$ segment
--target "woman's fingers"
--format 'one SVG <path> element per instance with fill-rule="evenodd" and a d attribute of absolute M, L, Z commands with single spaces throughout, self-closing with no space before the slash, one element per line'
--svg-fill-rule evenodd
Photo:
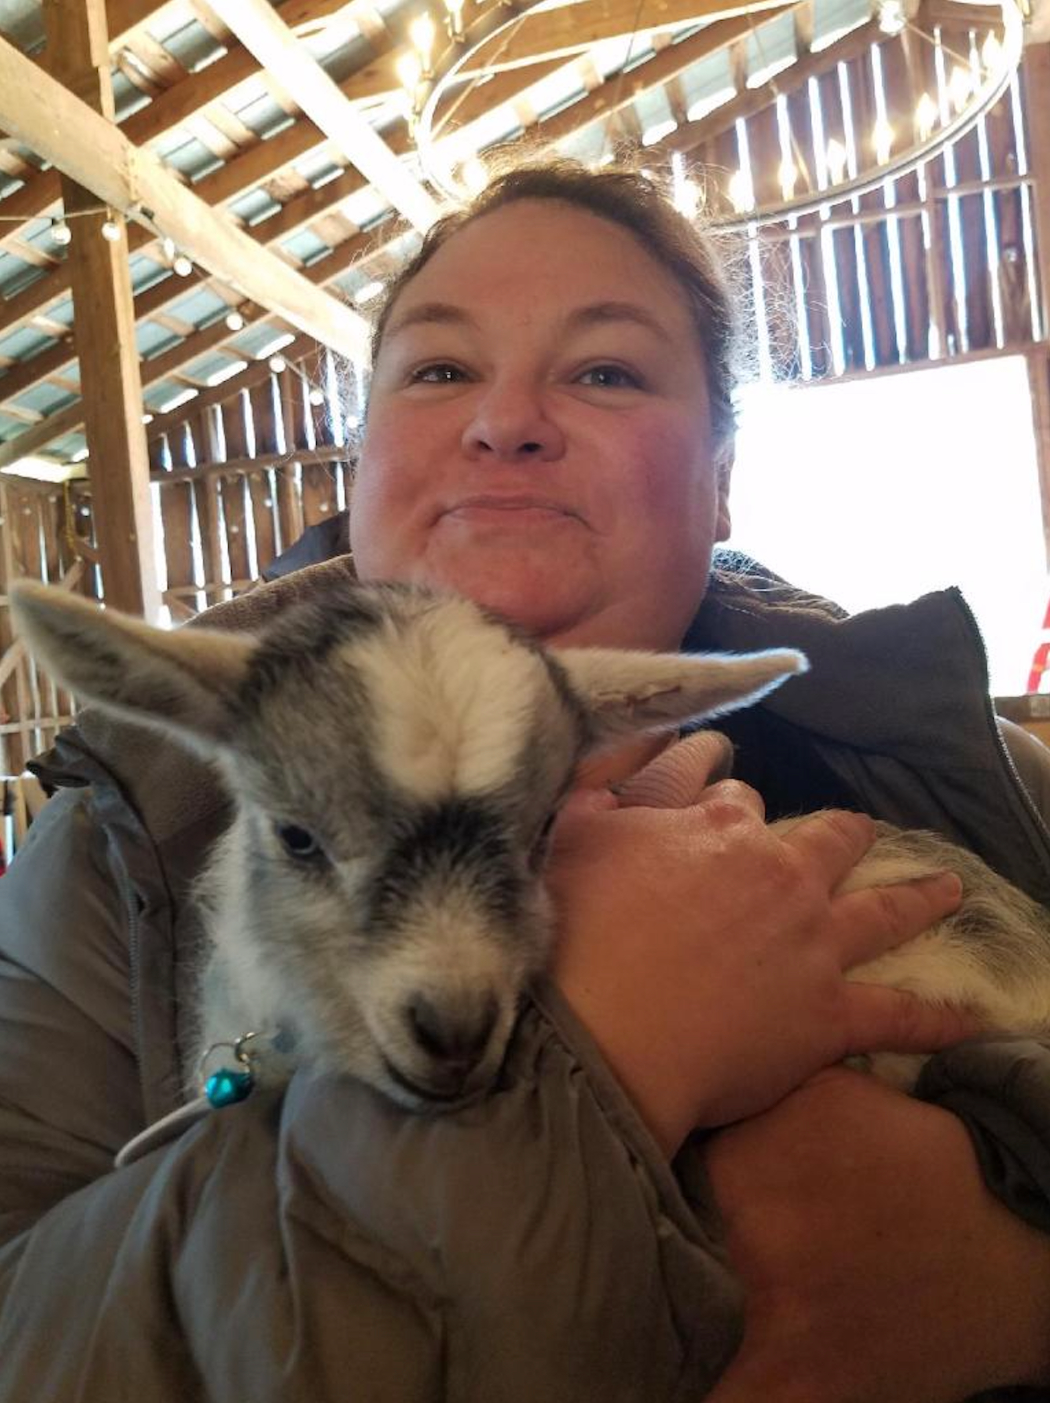
<path fill-rule="evenodd" d="M 850 984 L 845 996 L 846 1026 L 845 1034 L 847 1044 L 844 1055 L 882 1051 L 929 1053 L 950 1046 L 984 1031 L 986 1026 L 973 1013 L 957 1006 L 930 1004 L 907 992 L 879 985 L 857 982 Z"/>
<path fill-rule="evenodd" d="M 782 841 L 797 852 L 800 858 L 815 869 L 833 890 L 848 875 L 873 844 L 876 834 L 875 822 L 867 815 L 839 810 L 824 810 L 802 820 L 782 832 Z"/>
<path fill-rule="evenodd" d="M 617 788 L 620 807 L 685 808 L 697 803 L 711 784 L 729 776 L 732 763 L 732 745 L 726 737 L 717 732 L 703 731 L 670 746 L 640 771 Z"/>
<path fill-rule="evenodd" d="M 897 884 L 860 889 L 835 897 L 835 916 L 842 934 L 841 946 L 842 968 L 847 970 L 873 959 L 889 950 L 914 938 L 954 911 L 958 907 L 962 894 L 962 882 L 954 872 L 941 872 Z"/>

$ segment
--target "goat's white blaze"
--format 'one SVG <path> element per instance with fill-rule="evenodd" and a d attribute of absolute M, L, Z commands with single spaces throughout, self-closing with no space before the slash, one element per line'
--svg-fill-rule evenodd
<path fill-rule="evenodd" d="M 388 625 L 373 636 L 349 646 L 349 655 L 368 689 L 376 737 L 374 760 L 381 772 L 405 792 L 424 802 L 452 793 L 471 795 L 490 791 L 511 780 L 520 768 L 522 747 L 528 737 L 530 717 L 557 704 L 547 666 L 536 653 L 507 637 L 501 628 L 479 617 L 473 605 L 456 600 L 443 600 L 439 606 Z"/>

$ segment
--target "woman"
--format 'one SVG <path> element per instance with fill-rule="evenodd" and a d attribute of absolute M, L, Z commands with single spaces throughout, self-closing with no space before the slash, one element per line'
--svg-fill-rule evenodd
<path fill-rule="evenodd" d="M 178 1040 L 192 999 L 194 923 L 186 889 L 225 813 L 205 772 L 129 731 L 88 715 L 52 756 L 48 774 L 61 785 L 4 885 L 0 1132 L 4 1137 L 0 1398 L 171 1398 L 558 1399 L 767 1398 L 806 1388 L 821 1309 L 792 1310 L 799 1270 L 772 1219 L 756 1230 L 749 1205 L 762 1207 L 763 1123 L 806 1127 L 820 1081 L 714 1141 L 711 1162 L 727 1208 L 730 1255 L 754 1293 L 744 1349 L 716 1386 L 740 1339 L 743 1313 L 691 1132 L 761 1110 L 849 1048 L 946 1045 L 967 1031 L 965 1019 L 921 1017 L 901 998 L 871 1000 L 841 979 L 842 967 L 921 930 L 958 899 L 950 878 L 856 901 L 833 891 L 871 839 L 866 819 L 845 815 L 812 819 L 790 844 L 769 837 L 757 790 L 730 782 L 678 811 L 615 807 L 603 786 L 627 780 L 652 754 L 631 750 L 589 775 L 557 841 L 551 876 L 560 914 L 559 981 L 524 1012 L 497 1095 L 456 1117 L 405 1117 L 359 1085 L 303 1070 L 282 1097 L 255 1096 L 112 1174 L 112 1151 L 178 1100 Z M 377 328 L 375 376 L 353 514 L 354 551 L 362 576 L 415 579 L 469 594 L 547 640 L 671 648 L 709 626 L 778 627 L 833 655 L 816 622 L 796 608 L 741 610 L 750 586 L 722 580 L 698 616 L 715 540 L 725 537 L 731 434 L 728 300 L 709 257 L 644 182 L 551 169 L 498 186 L 469 221 L 441 227 L 389 296 Z M 937 1175 L 969 1195 L 963 1228 L 974 1280 L 958 1279 L 959 1259 L 923 1263 L 913 1305 L 886 1275 L 874 1348 L 885 1371 L 862 1391 L 823 1361 L 835 1398 L 956 1398 L 994 1384 L 1037 1382 L 1050 1319 L 1044 1239 L 985 1192 L 954 1117 L 908 1101 L 907 1114 L 936 1118 Z M 835 758 L 855 752 L 846 740 L 814 750 L 806 782 L 846 801 L 881 782 L 887 809 L 942 805 L 945 792 L 858 762 L 852 794 Z M 896 1309 L 945 1334 L 924 1374 L 901 1377 Z M 212 612 L 217 626 L 243 626 L 319 580 L 308 572 Z M 952 827 L 1024 802 L 1004 778 L 998 795 L 974 798 L 964 783 L 944 819 Z M 1038 885 L 1040 852 L 1005 840 L 1001 857 Z M 883 1125 L 867 1086 L 849 1083 L 868 1120 Z M 939 1316 L 949 1290 L 959 1328 Z M 749 775 L 759 747 L 742 732 Z M 883 1240 L 863 1249 L 898 1262 Z"/>

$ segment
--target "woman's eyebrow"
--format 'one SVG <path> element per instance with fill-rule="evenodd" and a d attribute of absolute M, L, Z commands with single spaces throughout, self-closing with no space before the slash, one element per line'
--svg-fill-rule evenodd
<path fill-rule="evenodd" d="M 642 304 L 624 301 L 605 301 L 600 303 L 588 304 L 575 309 L 566 317 L 566 331 L 580 330 L 613 322 L 628 322 L 638 325 L 654 334 L 663 340 L 667 339 L 670 333 L 668 328 Z"/>
<path fill-rule="evenodd" d="M 392 338 L 413 326 L 421 324 L 476 327 L 477 321 L 462 308 L 452 304 L 437 302 L 425 302 L 409 308 L 394 318 L 393 323 L 386 331 L 386 338 Z"/>

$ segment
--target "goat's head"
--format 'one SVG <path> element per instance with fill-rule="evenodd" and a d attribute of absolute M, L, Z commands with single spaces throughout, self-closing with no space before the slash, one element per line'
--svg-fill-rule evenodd
<path fill-rule="evenodd" d="M 106 710 L 159 729 L 217 763 L 237 806 L 215 875 L 213 938 L 246 1012 L 254 1018 L 276 1010 L 302 1057 L 315 1058 L 365 1079 L 406 1105 L 440 1107 L 484 1090 L 498 1070 L 522 990 L 544 964 L 549 930 L 541 868 L 547 833 L 585 753 L 638 732 L 675 729 L 685 721 L 747 704 L 806 665 L 788 650 L 738 657 L 538 649 L 468 602 L 402 587 L 346 583 L 307 604 L 291 607 L 257 636 L 199 628 L 165 632 L 40 585 L 20 584 L 12 591 L 16 620 L 30 648 L 66 687 Z"/>

